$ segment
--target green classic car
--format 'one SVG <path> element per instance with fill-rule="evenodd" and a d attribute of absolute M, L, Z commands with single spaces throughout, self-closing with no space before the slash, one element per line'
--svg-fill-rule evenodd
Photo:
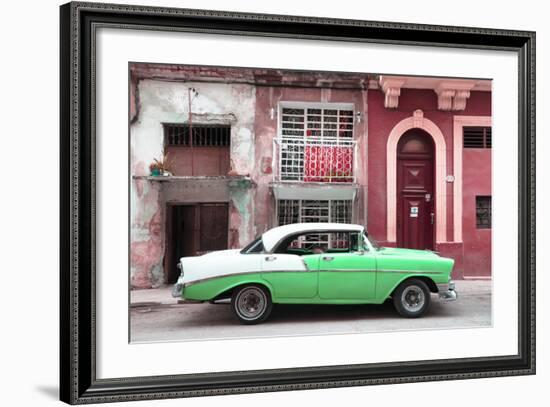
<path fill-rule="evenodd" d="M 443 301 L 456 300 L 457 296 L 451 277 L 454 260 L 442 257 L 432 251 L 379 247 L 360 225 L 329 223 L 299 223 L 276 227 L 266 232 L 241 250 L 227 250 L 212 252 L 201 256 L 181 258 L 178 266 L 182 272 L 173 289 L 172 296 L 181 298 L 183 302 L 218 302 L 230 299 L 232 310 L 239 321 L 245 324 L 259 323 L 268 318 L 274 303 L 289 304 L 380 304 L 391 298 L 398 313 L 405 317 L 419 317 L 427 311 L 433 292 Z"/>

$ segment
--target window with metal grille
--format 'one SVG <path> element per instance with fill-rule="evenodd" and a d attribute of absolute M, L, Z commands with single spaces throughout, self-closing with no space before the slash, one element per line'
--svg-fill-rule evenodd
<path fill-rule="evenodd" d="M 479 229 L 491 229 L 491 196 L 476 196 L 476 227 Z"/>
<path fill-rule="evenodd" d="M 352 108 L 339 108 L 327 106 L 325 107 L 305 107 L 301 108 L 291 107 L 282 107 L 281 112 L 281 136 L 294 138 L 298 137 L 314 137 L 322 139 L 353 138 L 353 134 L 354 114 Z"/>
<path fill-rule="evenodd" d="M 278 224 L 282 225 L 294 223 L 320 222 L 351 223 L 352 219 L 352 200 L 277 200 L 277 207 Z"/>
<path fill-rule="evenodd" d="M 291 223 L 311 223 L 316 222 L 351 223 L 352 217 L 352 200 L 277 200 L 277 212 L 279 225 L 283 225 Z M 302 249 L 316 245 L 325 248 L 345 248 L 349 241 L 349 236 L 344 233 L 311 233 L 301 237 L 293 242 L 293 247 Z"/>
<path fill-rule="evenodd" d="M 354 182 L 353 170 L 354 162 L 355 141 L 353 137 L 354 119 L 353 104 L 313 104 L 309 105 L 295 104 L 281 107 L 280 122 L 280 137 L 277 141 L 279 160 L 279 176 L 282 181 L 329 182 Z"/>
<path fill-rule="evenodd" d="M 464 148 L 491 148 L 492 142 L 491 127 L 480 127 L 468 126 L 463 128 L 463 144 Z"/>
<path fill-rule="evenodd" d="M 226 147 L 230 145 L 230 137 L 231 127 L 228 125 L 210 125 L 194 124 L 191 126 L 188 124 L 164 124 L 165 146 L 175 146 L 188 147 L 192 146 L 201 147 Z"/>
<path fill-rule="evenodd" d="M 164 151 L 171 163 L 170 172 L 175 176 L 222 176 L 227 174 L 230 169 L 230 143 L 231 129 L 230 125 L 220 124 L 211 125 L 180 123 L 166 123 L 163 125 L 164 131 Z"/>

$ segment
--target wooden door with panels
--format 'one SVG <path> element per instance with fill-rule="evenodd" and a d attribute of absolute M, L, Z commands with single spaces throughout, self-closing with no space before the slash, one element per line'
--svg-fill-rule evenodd
<path fill-rule="evenodd" d="M 433 141 L 430 135 L 421 129 L 410 129 L 400 138 L 397 149 L 397 246 L 414 249 L 434 249 L 434 237 L 436 217 L 435 208 L 434 167 L 435 150 Z"/>
<path fill-rule="evenodd" d="M 169 284 L 174 283 L 180 275 L 176 265 L 181 257 L 194 256 L 217 250 L 223 250 L 228 248 L 228 203 L 197 203 L 189 204 L 167 205 L 167 214 L 165 272 L 165 282 Z"/>

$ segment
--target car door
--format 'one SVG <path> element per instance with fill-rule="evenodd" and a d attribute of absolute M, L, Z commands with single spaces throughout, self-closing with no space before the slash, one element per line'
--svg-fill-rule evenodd
<path fill-rule="evenodd" d="M 319 264 L 319 295 L 321 299 L 332 300 L 365 300 L 374 298 L 375 294 L 376 274 L 376 261 L 375 256 L 372 252 L 366 251 L 351 251 L 343 253 L 334 253 L 328 252 L 320 255 Z"/>
<path fill-rule="evenodd" d="M 294 254 L 284 254 L 275 253 L 271 254 L 265 254 L 262 258 L 262 278 L 270 284 L 273 290 L 274 296 L 274 300 L 289 300 L 310 299 L 317 296 L 318 288 L 318 273 L 319 255 L 307 255 L 301 256 Z"/>

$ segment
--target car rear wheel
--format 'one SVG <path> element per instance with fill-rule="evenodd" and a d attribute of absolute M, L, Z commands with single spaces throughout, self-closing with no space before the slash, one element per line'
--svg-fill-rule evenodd
<path fill-rule="evenodd" d="M 429 307 L 430 301 L 430 291 L 427 285 L 422 280 L 416 279 L 411 279 L 405 281 L 399 285 L 393 294 L 393 298 L 394 306 L 399 314 L 402 316 L 410 318 L 414 318 L 422 316 L 426 312 Z"/>
<path fill-rule="evenodd" d="M 265 320 L 271 312 L 273 306 L 269 292 L 265 288 L 258 285 L 247 285 L 242 287 L 237 288 L 233 294 L 231 300 L 232 311 L 242 324 L 256 324 Z"/>

